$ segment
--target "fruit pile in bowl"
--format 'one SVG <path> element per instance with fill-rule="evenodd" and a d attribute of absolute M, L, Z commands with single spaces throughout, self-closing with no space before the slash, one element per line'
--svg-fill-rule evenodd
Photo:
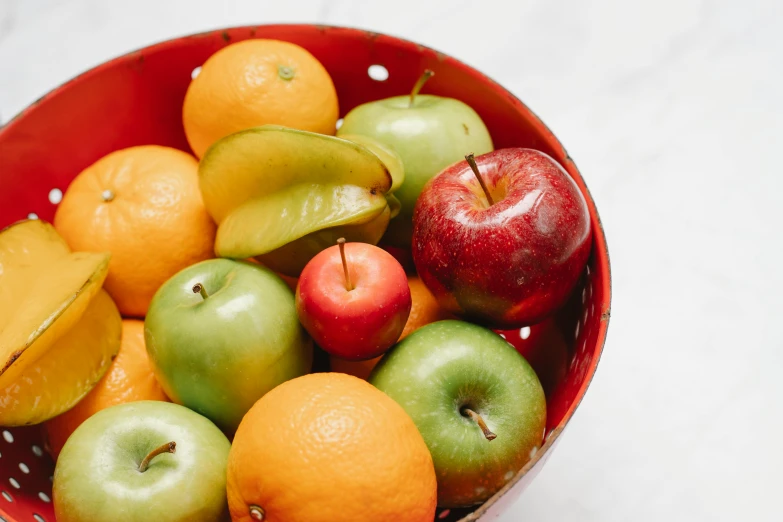
<path fill-rule="evenodd" d="M 474 520 L 502 513 L 535 476 L 581 399 L 596 369 L 609 320 L 609 261 L 597 212 L 578 171 L 557 140 L 521 102 L 480 73 L 445 55 L 399 39 L 357 30 L 317 26 L 260 26 L 205 33 L 155 45 L 99 66 L 45 96 L 0 130 L 0 427 L 0 519 L 60 521 L 257 521 Z"/>

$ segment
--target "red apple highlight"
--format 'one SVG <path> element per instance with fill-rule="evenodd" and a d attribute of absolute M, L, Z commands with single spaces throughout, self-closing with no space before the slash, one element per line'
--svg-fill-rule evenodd
<path fill-rule="evenodd" d="M 517 328 L 541 321 L 556 310 L 566 301 L 585 265 L 590 251 L 591 229 L 587 204 L 577 185 L 559 164 L 543 152 L 522 148 L 509 148 L 491 152 L 475 158 L 476 173 L 467 160 L 453 164 L 428 182 L 415 206 L 412 252 L 415 265 L 422 280 L 446 310 L 474 321 L 497 328 Z"/>
<path fill-rule="evenodd" d="M 383 353 L 396 343 L 404 328 L 410 312 L 412 302 L 406 274 L 401 265 L 387 252 L 373 245 L 361 243 L 346 243 L 341 239 L 338 245 L 328 248 L 317 255 L 306 265 L 299 279 L 296 294 L 296 306 L 300 321 L 319 346 L 332 355 L 349 360 L 362 360 L 375 357 Z"/>

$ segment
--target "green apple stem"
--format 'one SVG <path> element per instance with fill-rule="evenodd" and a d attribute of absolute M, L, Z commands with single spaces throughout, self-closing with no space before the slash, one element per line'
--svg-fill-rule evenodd
<path fill-rule="evenodd" d="M 409 107 L 413 107 L 416 95 L 417 95 L 425 83 L 434 75 L 434 71 L 427 68 L 419 78 L 411 91 L 410 96 Z"/>
<path fill-rule="evenodd" d="M 109 189 L 107 189 L 102 191 L 101 196 L 104 202 L 111 202 L 115 197 L 115 195 L 113 191 Z"/>
<path fill-rule="evenodd" d="M 171 441 L 151 451 L 142 461 L 139 465 L 138 470 L 139 472 L 144 473 L 148 468 L 150 461 L 157 456 L 164 453 L 172 453 L 172 454 L 176 452 L 176 442 Z"/>
<path fill-rule="evenodd" d="M 206 300 L 209 296 L 204 287 L 202 283 L 196 283 L 192 288 L 193 293 L 198 293 L 200 294 L 202 298 Z"/>
<path fill-rule="evenodd" d="M 490 430 L 483 419 L 480 415 L 469 408 L 463 408 L 461 412 L 464 415 L 468 417 L 475 422 L 476 422 L 482 431 L 486 439 L 490 441 L 494 440 L 497 436 Z"/>
<path fill-rule="evenodd" d="M 474 158 L 474 154 L 472 153 L 465 156 L 465 158 L 479 182 L 487 199 L 490 207 L 494 204 L 494 202 L 486 185 L 481 175 L 477 165 Z"/>
<path fill-rule="evenodd" d="M 346 289 L 349 291 L 353 290 L 354 288 L 351 282 L 346 258 L 345 253 L 345 244 L 346 240 L 343 238 L 339 238 L 337 241 L 339 248 L 343 266 L 346 283 Z"/>

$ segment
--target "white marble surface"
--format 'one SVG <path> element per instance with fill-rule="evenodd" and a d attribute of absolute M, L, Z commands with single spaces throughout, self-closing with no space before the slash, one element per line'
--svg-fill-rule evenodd
<path fill-rule="evenodd" d="M 382 2 L 333 0 L 299 2 L 174 0 L 0 0 L 0 113 L 5 120 L 53 86 L 113 56 L 169 37 L 225 26 L 286 21 L 304 21 L 357 26 L 410 38 L 456 56 L 488 73 L 526 101 L 559 136 L 585 175 L 604 221 L 613 263 L 614 299 L 608 344 L 594 384 L 556 451 L 536 481 L 502 521 L 617 522 L 780 520 L 783 459 L 783 329 L 774 323 L 782 314 L 783 174 L 778 162 L 783 140 L 783 4 L 778 0 L 663 0 L 631 2 L 626 0 L 408 1 Z"/>

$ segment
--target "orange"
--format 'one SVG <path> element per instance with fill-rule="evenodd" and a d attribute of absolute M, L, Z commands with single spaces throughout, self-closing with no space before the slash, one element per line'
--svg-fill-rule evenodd
<path fill-rule="evenodd" d="M 45 423 L 50 451 L 56 459 L 67 439 L 80 424 L 95 413 L 108 407 L 123 403 L 144 400 L 169 401 L 155 378 L 147 356 L 144 339 L 144 322 L 139 320 L 127 319 L 122 321 L 122 333 L 120 350 L 104 376 L 90 392 L 70 410 Z"/>
<path fill-rule="evenodd" d="M 367 380 L 374 368 L 383 356 L 382 355 L 371 359 L 358 361 L 351 361 L 339 358 L 340 357 L 330 356 L 330 368 L 332 372 L 336 372 L 343 373 L 357 377 L 361 379 Z"/>
<path fill-rule="evenodd" d="M 187 153 L 167 147 L 150 145 L 134 147 L 110 153 L 79 174 L 69 186 L 55 215 L 54 226 L 73 250 L 111 253 L 109 272 L 104 285 L 124 316 L 143 317 L 155 292 L 168 279 L 182 269 L 196 262 L 212 257 L 216 227 L 205 210 L 198 184 L 197 161 Z"/>
<path fill-rule="evenodd" d="M 411 293 L 412 305 L 408 319 L 399 340 L 403 339 L 416 330 L 427 324 L 442 320 L 455 318 L 451 314 L 439 307 L 437 301 L 418 276 L 408 276 L 408 282 Z M 331 357 L 331 370 L 356 376 L 362 379 L 367 379 L 375 366 L 380 360 L 382 356 L 364 361 L 348 361 L 335 357 Z"/>
<path fill-rule="evenodd" d="M 436 505 L 436 479 L 431 456 L 413 421 L 397 403 L 370 384 L 355 377 L 337 373 L 318 373 L 296 378 L 277 387 L 260 399 L 243 418 L 231 446 L 227 470 L 227 490 L 230 513 L 233 522 L 367 522 L 433 522 Z"/>
<path fill-rule="evenodd" d="M 228 46 L 214 54 L 204 63 L 198 76 L 191 82 L 185 97 L 183 109 L 183 123 L 187 138 L 195 154 L 201 158 L 212 143 L 225 136 L 252 127 L 268 124 L 275 124 L 330 135 L 335 134 L 338 115 L 338 99 L 332 79 L 321 63 L 305 49 L 292 43 L 267 39 L 258 39 L 239 42 Z"/>
<path fill-rule="evenodd" d="M 437 301 L 418 276 L 409 276 L 408 280 L 412 301 L 412 306 L 410 314 L 400 338 L 401 341 L 411 333 L 426 325 L 437 321 L 449 319 L 454 319 L 453 315 L 443 309 L 438 305 Z"/>
<path fill-rule="evenodd" d="M 280 273 L 276 272 L 276 275 L 280 277 L 292 291 L 296 292 L 298 281 L 298 277 L 294 277 L 290 276 Z M 264 266 L 261 262 L 254 258 L 245 258 L 244 261 L 257 264 Z"/>

